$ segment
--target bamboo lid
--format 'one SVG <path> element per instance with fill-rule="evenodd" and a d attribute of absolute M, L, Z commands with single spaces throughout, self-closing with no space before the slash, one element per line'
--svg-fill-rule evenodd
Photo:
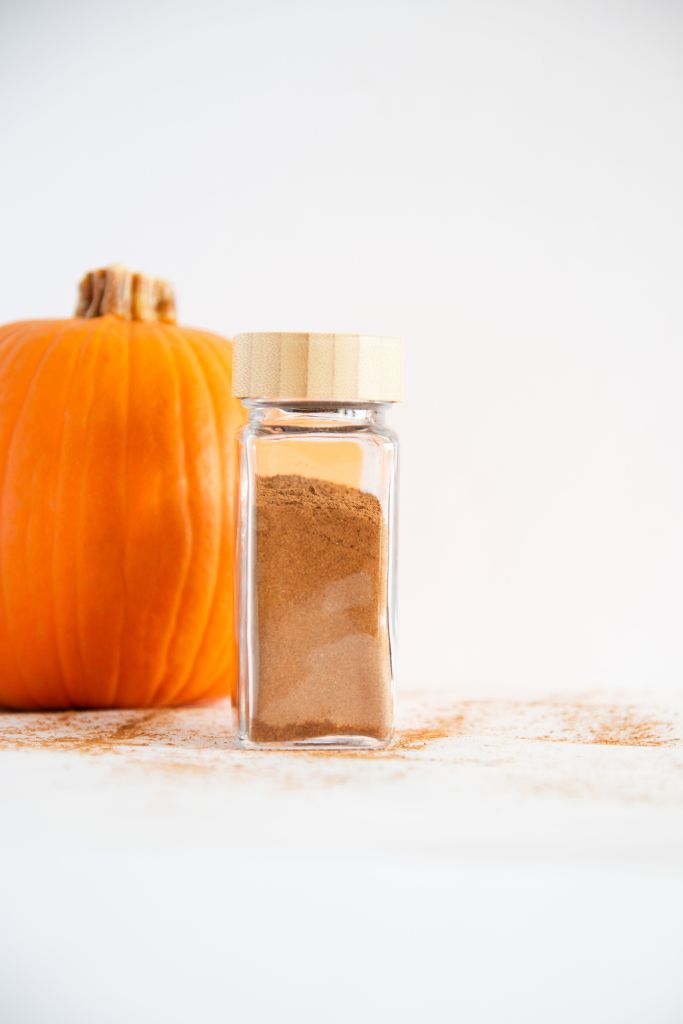
<path fill-rule="evenodd" d="M 251 333 L 238 335 L 235 340 L 233 363 L 233 395 L 242 398 L 313 401 L 396 402 L 403 398 L 403 353 L 401 340 L 392 338 L 352 334 L 286 333 Z"/>

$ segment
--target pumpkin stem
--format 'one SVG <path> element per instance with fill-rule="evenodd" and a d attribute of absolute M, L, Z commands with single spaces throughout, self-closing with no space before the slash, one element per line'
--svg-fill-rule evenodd
<path fill-rule="evenodd" d="M 147 275 L 131 272 L 121 265 L 115 264 L 107 268 L 86 273 L 80 281 L 78 301 L 75 316 L 91 318 L 109 314 L 126 320 L 157 321 L 172 324 L 176 322 L 175 296 L 171 283 Z"/>

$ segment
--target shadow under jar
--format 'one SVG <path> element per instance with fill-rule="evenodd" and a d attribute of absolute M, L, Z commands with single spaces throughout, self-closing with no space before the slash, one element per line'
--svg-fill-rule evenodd
<path fill-rule="evenodd" d="M 239 706 L 241 743 L 251 747 L 381 747 L 391 739 L 394 717 L 393 680 L 397 440 L 385 423 L 386 406 L 402 397 L 402 348 L 398 340 L 355 335 L 249 334 L 235 339 L 233 392 L 245 402 L 249 417 L 238 438 L 240 475 L 239 487 L 237 575 L 240 655 Z"/>

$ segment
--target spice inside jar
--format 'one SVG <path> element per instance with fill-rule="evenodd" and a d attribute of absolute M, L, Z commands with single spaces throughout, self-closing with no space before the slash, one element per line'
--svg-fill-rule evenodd
<path fill-rule="evenodd" d="M 246 403 L 250 418 L 239 439 L 241 469 L 238 556 L 240 637 L 240 737 L 249 746 L 381 746 L 391 738 L 394 714 L 393 660 L 394 656 L 393 598 L 395 577 L 395 542 L 394 533 L 397 443 L 384 421 L 386 404 L 398 399 L 400 390 L 400 343 L 362 336 L 248 335 L 237 339 L 235 354 L 235 391 Z M 373 379 L 373 393 L 364 391 L 363 379 Z M 366 371 L 370 362 L 375 367 L 374 377 Z"/>
<path fill-rule="evenodd" d="M 387 739 L 392 728 L 391 664 L 384 591 L 387 555 L 387 529 L 377 497 L 348 486 L 300 476 L 278 475 L 256 479 L 256 578 L 258 613 L 259 683 L 252 728 L 252 739 L 265 742 L 339 734 Z"/>

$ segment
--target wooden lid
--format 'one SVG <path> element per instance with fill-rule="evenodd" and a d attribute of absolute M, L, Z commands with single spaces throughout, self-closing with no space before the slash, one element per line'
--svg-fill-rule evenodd
<path fill-rule="evenodd" d="M 403 353 L 401 340 L 392 338 L 352 334 L 265 333 L 237 335 L 233 358 L 233 395 L 242 398 L 312 401 L 397 402 L 403 398 Z"/>

